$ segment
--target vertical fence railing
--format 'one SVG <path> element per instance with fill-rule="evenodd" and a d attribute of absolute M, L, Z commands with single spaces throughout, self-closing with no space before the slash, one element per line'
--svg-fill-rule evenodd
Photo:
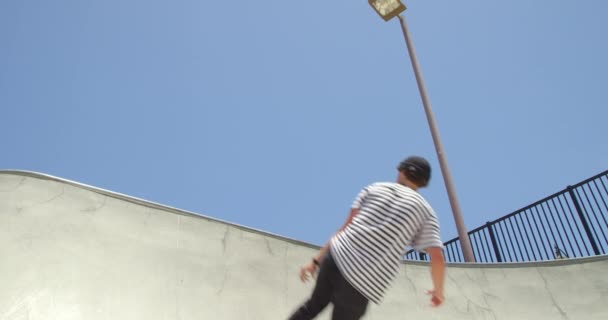
<path fill-rule="evenodd" d="M 599 174 L 514 212 L 468 232 L 476 261 L 481 263 L 538 261 L 608 254 L 608 170 Z M 445 243 L 444 254 L 448 262 L 464 262 L 459 239 L 455 238 Z M 405 254 L 405 259 L 429 261 L 427 256 L 411 250 Z"/>

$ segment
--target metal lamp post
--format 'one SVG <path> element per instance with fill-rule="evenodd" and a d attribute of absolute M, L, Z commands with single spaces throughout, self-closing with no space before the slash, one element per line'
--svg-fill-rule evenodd
<path fill-rule="evenodd" d="M 399 18 L 404 37 L 414 72 L 424 108 L 439 161 L 441 170 L 443 176 L 459 237 L 465 262 L 475 262 L 475 259 L 455 191 L 450 172 L 437 127 L 420 68 L 409 33 L 405 19 L 400 13 L 406 10 L 406 6 L 398 0 L 368 0 L 373 9 L 386 21 L 388 21 L 396 16 Z"/>

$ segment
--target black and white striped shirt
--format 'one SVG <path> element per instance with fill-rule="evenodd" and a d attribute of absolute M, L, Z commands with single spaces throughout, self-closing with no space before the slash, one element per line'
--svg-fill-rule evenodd
<path fill-rule="evenodd" d="M 375 183 L 364 188 L 359 194 L 351 207 L 360 210 L 347 227 L 332 238 L 330 247 L 332 256 L 344 277 L 359 291 L 370 300 L 376 303 L 380 303 L 382 297 L 399 270 L 400 262 L 408 246 L 422 252 L 429 247 L 443 247 L 440 237 L 439 224 L 432 208 L 420 194 L 408 187 L 397 183 Z"/>

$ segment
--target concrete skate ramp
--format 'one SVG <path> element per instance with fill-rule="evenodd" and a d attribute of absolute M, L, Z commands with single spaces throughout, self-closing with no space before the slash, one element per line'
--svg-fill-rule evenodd
<path fill-rule="evenodd" d="M 61 319 L 108 320 L 214 319 L 225 320 L 249 319 L 262 320 L 285 319 L 310 292 L 313 284 L 302 284 L 297 277 L 300 265 L 309 261 L 317 248 L 311 245 L 145 201 L 40 174 L 0 170 L 0 320 L 26 319 L 33 320 Z M 423 292 L 431 286 L 427 267 L 424 263 L 404 263 L 400 275 L 381 306 L 372 306 L 364 319 L 608 319 L 608 257 L 528 264 L 476 265 L 450 265 L 446 279 L 447 301 L 441 308 L 431 308 Z M 318 319 L 330 319 L 329 309 Z M 293 217 L 293 224 L 303 217 Z"/>

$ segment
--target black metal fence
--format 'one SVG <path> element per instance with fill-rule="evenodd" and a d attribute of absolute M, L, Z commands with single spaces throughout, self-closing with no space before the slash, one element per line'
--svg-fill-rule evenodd
<path fill-rule="evenodd" d="M 476 262 L 480 263 L 537 261 L 590 256 L 604 254 L 608 252 L 608 170 L 523 208 L 468 232 Z M 455 238 L 445 243 L 444 254 L 448 262 L 464 262 L 459 239 Z M 429 260 L 426 256 L 411 250 L 404 255 L 407 260 Z"/>

